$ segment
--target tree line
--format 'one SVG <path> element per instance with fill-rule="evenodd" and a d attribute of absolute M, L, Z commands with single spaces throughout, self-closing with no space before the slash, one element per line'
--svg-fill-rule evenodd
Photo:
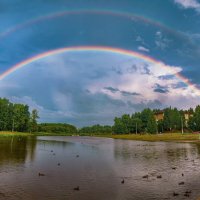
<path fill-rule="evenodd" d="M 116 134 L 138 134 L 147 133 L 152 134 L 168 132 L 183 132 L 200 131 L 200 107 L 199 105 L 194 109 L 190 108 L 189 110 L 179 110 L 176 108 L 169 107 L 162 110 L 156 109 L 153 110 L 149 108 L 144 109 L 140 112 L 138 112 L 131 114 L 124 114 L 120 117 L 115 117 L 113 126 L 107 126 L 95 125 L 88 127 L 84 127 L 79 130 L 79 133 L 94 134 L 107 134 L 111 133 Z M 156 115 L 161 112 L 162 119 L 156 119 Z M 106 126 L 106 131 L 104 130 Z"/>
<path fill-rule="evenodd" d="M 189 110 L 179 110 L 176 108 L 169 107 L 162 110 L 156 109 L 153 110 L 149 108 L 143 110 L 132 114 L 124 114 L 120 117 L 115 117 L 113 126 L 105 125 L 99 125 L 99 124 L 91 126 L 83 127 L 79 129 L 72 125 L 64 123 L 44 123 L 38 124 L 37 119 L 39 118 L 38 111 L 35 109 L 30 112 L 28 105 L 20 104 L 11 102 L 5 98 L 0 98 L 0 131 L 8 131 L 31 132 L 42 132 L 53 133 L 76 134 L 81 134 L 85 135 L 90 134 L 136 134 L 147 133 L 151 134 L 167 132 L 195 131 L 200 131 L 200 104 L 194 109 L 190 108 Z M 159 112 L 163 115 L 160 119 L 155 117 Z"/>
<path fill-rule="evenodd" d="M 40 123 L 42 124 L 38 124 L 38 132 L 53 133 L 60 134 L 64 133 L 62 134 L 77 134 L 77 132 L 78 132 L 76 127 L 72 125 L 64 123 Z"/>
<path fill-rule="evenodd" d="M 31 113 L 29 110 L 29 106 L 27 105 L 15 103 L 11 103 L 8 99 L 4 98 L 0 98 L 0 131 L 9 131 L 28 132 L 33 132 L 37 131 L 37 119 L 39 118 L 38 113 L 38 111 L 34 109 Z"/>

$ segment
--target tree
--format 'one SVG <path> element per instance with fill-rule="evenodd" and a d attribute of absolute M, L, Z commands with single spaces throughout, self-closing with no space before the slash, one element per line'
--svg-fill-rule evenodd
<path fill-rule="evenodd" d="M 141 113 L 142 127 L 142 131 L 145 131 L 143 132 L 147 131 L 147 125 L 149 120 L 153 114 L 152 110 L 148 108 L 144 109 Z"/>
<path fill-rule="evenodd" d="M 4 99 L 0 98 L 0 130 L 9 130 L 10 126 L 9 127 L 10 123 L 10 115 L 9 117 L 10 112 L 9 107 L 10 109 L 10 101 L 9 103 L 8 99 L 2 98 Z"/>
<path fill-rule="evenodd" d="M 35 109 L 33 109 L 31 114 L 30 121 L 30 132 L 34 132 L 38 131 L 37 120 L 38 119 L 39 119 L 38 111 Z"/>
<path fill-rule="evenodd" d="M 29 126 L 30 116 L 29 107 L 27 105 L 19 104 L 14 104 L 13 108 L 12 117 L 12 127 L 13 131 L 15 131 L 24 132 L 29 130 Z"/>
<path fill-rule="evenodd" d="M 171 116 L 172 112 L 171 111 L 171 106 L 170 108 L 166 108 L 164 111 L 164 117 L 163 121 L 164 129 L 167 131 L 171 131 L 172 129 L 172 121 Z"/>
<path fill-rule="evenodd" d="M 160 133 L 164 132 L 164 125 L 163 120 L 159 120 L 158 119 L 157 124 L 158 133 Z"/>
<path fill-rule="evenodd" d="M 135 114 L 137 115 L 132 115 L 131 120 L 130 132 L 133 133 L 135 133 L 136 134 L 141 132 L 142 130 L 142 120 L 138 117 L 137 116 L 139 115 Z"/>
<path fill-rule="evenodd" d="M 124 134 L 128 133 L 128 131 L 127 127 L 123 122 L 121 118 L 117 118 L 117 116 L 114 120 L 114 124 L 113 129 L 114 133 L 119 134 Z"/>
<path fill-rule="evenodd" d="M 123 124 L 124 128 L 124 132 L 126 133 L 130 133 L 131 131 L 131 120 L 130 116 L 131 115 L 126 114 L 122 115 L 121 120 L 121 121 Z"/>
<path fill-rule="evenodd" d="M 150 114 L 148 119 L 147 126 L 147 132 L 151 134 L 155 134 L 157 131 L 157 126 L 156 121 L 153 114 L 154 113 Z"/>
<path fill-rule="evenodd" d="M 193 116 L 193 117 L 190 118 L 188 124 L 189 128 L 194 131 L 200 131 L 200 106 L 198 106 L 200 105 L 196 106 Z"/>

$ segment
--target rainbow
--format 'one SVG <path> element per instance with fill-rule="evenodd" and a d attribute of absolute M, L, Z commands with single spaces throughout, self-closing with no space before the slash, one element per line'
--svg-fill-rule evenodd
<path fill-rule="evenodd" d="M 13 66 L 9 69 L 1 74 L 0 76 L 0 80 L 2 80 L 10 74 L 32 63 L 41 59 L 55 55 L 56 55 L 67 52 L 81 52 L 90 51 L 107 52 L 111 53 L 120 54 L 133 57 L 142 60 L 158 65 L 159 67 L 163 67 L 167 69 L 169 72 L 173 74 L 183 82 L 191 88 L 194 93 L 200 95 L 200 91 L 196 85 L 192 83 L 191 82 L 190 80 L 183 76 L 174 69 L 164 63 L 149 56 L 130 50 L 128 50 L 117 48 L 101 46 L 76 46 L 74 47 L 68 47 L 52 50 L 36 55 L 21 62 Z"/>
<path fill-rule="evenodd" d="M 80 10 L 62 11 L 53 13 L 38 17 L 25 22 L 9 28 L 6 30 L 0 33 L 0 39 L 2 39 L 7 36 L 17 31 L 25 28 L 35 24 L 40 23 L 47 20 L 50 20 L 65 16 L 70 15 L 90 14 L 99 15 L 105 15 L 116 16 L 125 18 L 129 20 L 135 21 L 139 21 L 143 23 L 149 24 L 153 26 L 157 27 L 168 32 L 172 34 L 177 35 L 180 37 L 184 37 L 184 35 L 178 32 L 177 32 L 161 23 L 144 17 L 139 15 L 136 15 L 132 13 L 109 10 L 105 10 L 91 9 L 89 10 Z"/>

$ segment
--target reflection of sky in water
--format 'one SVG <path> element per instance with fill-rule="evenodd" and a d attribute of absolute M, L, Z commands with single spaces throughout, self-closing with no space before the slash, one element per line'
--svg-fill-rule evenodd
<path fill-rule="evenodd" d="M 198 145 L 184 143 L 146 142 L 122 140 L 116 140 L 100 138 L 76 137 L 39 137 L 38 140 L 24 138 L 20 140 L 16 139 L 7 139 L 1 140 L 0 150 L 0 173 L 1 177 L 0 188 L 2 188 L 1 195 L 3 194 L 5 199 L 47 199 L 51 198 L 56 199 L 134 199 L 172 199 L 174 190 L 180 194 L 176 199 L 183 199 L 184 192 L 188 189 L 193 191 L 189 199 L 197 199 L 199 192 L 199 167 L 200 149 Z M 78 184 L 80 188 L 79 192 L 72 191 Z M 38 172 L 46 174 L 43 178 L 38 176 Z M 124 177 L 125 185 L 120 183 Z M 156 178 L 159 174 L 163 177 L 160 179 Z M 141 178 L 148 174 L 148 179 Z M 184 180 L 184 185 L 178 185 Z M 12 151 L 10 149 L 12 142 Z"/>

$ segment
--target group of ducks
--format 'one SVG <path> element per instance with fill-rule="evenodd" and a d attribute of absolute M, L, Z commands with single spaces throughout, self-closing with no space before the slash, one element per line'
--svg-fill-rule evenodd
<path fill-rule="evenodd" d="M 184 194 L 185 197 L 190 197 L 190 194 L 193 192 L 190 190 L 186 190 Z M 173 192 L 173 196 L 179 196 L 179 193 Z M 182 181 L 178 183 L 180 185 L 184 185 L 185 183 L 186 182 Z M 149 175 L 145 175 L 141 178 L 144 178 L 148 179 Z M 157 178 L 162 178 L 162 176 L 160 175 L 158 175 Z M 172 167 L 173 170 L 176 170 L 176 167 Z M 181 175 L 184 176 L 183 172 Z"/>
<path fill-rule="evenodd" d="M 81 190 L 80 189 L 78 185 L 77 187 L 73 188 L 73 190 L 77 191 Z M 38 176 L 45 176 L 45 174 L 44 173 L 40 173 L 39 171 Z M 56 165 L 60 166 L 62 164 L 59 163 Z M 78 158 L 79 156 L 77 153 L 76 157 Z M 53 150 L 50 151 L 53 152 Z M 55 155 L 55 153 L 52 154 Z"/>
<path fill-rule="evenodd" d="M 186 190 L 186 192 L 184 194 L 185 197 L 190 197 L 190 194 L 193 192 L 190 190 Z M 173 192 L 173 196 L 179 196 L 179 193 L 177 193 Z"/>
<path fill-rule="evenodd" d="M 185 197 L 190 197 L 190 194 L 193 192 L 190 190 L 186 190 L 184 194 Z M 73 190 L 75 191 L 79 191 L 80 189 L 80 187 L 78 186 L 76 187 L 74 187 Z M 173 192 L 173 196 L 179 196 L 179 193 Z M 39 172 L 38 175 L 39 176 L 45 176 L 45 174 Z M 148 179 L 149 175 L 145 175 L 141 178 L 145 178 Z M 183 182 L 179 182 L 179 185 L 182 185 L 186 184 L 182 181 Z M 157 178 L 160 179 L 162 178 L 162 175 L 158 175 Z M 121 184 L 124 184 L 125 182 L 124 178 L 123 180 L 122 178 Z M 172 167 L 173 170 L 176 170 L 176 167 Z M 79 156 L 80 155 L 76 155 L 77 159 Z M 58 166 L 60 166 L 60 163 L 58 163 Z M 183 176 L 184 176 L 183 172 L 182 175 Z M 53 152 L 53 150 L 50 151 Z M 55 154 L 56 153 L 52 154 L 55 155 Z"/>

